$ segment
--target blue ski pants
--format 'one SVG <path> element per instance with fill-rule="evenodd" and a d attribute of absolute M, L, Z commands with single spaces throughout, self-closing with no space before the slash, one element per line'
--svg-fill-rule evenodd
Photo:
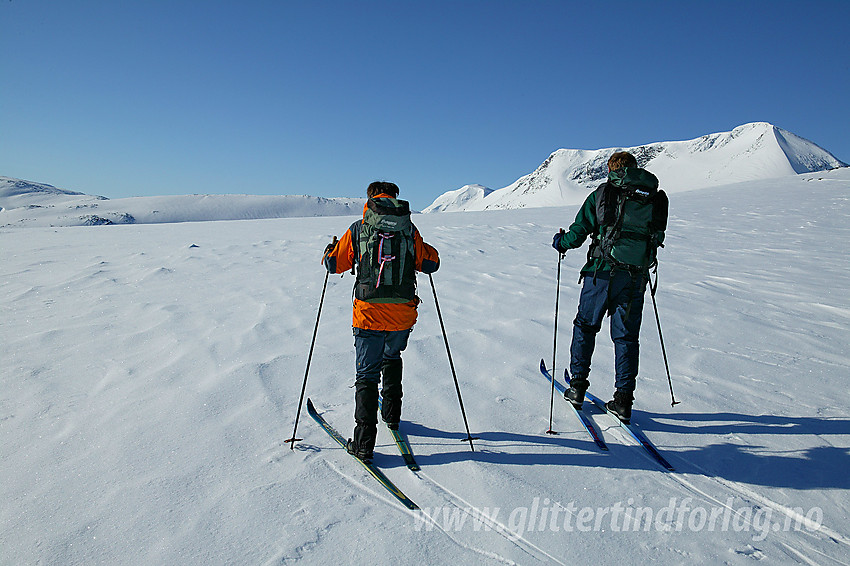
<path fill-rule="evenodd" d="M 354 328 L 356 359 L 356 382 L 369 382 L 377 384 L 381 382 L 381 371 L 384 360 L 401 360 L 401 353 L 407 346 L 411 329 L 396 331 L 380 331 Z"/>
<path fill-rule="evenodd" d="M 610 271 L 584 274 L 577 315 L 574 321 L 571 348 L 570 372 L 574 378 L 588 378 L 596 338 L 606 314 L 610 314 L 610 333 L 615 352 L 615 389 L 631 392 L 635 390 L 639 361 L 639 337 L 647 278 L 643 275 L 633 275 L 626 271 Z"/>
<path fill-rule="evenodd" d="M 378 385 L 383 381 L 383 401 L 382 417 L 387 422 L 399 423 L 403 393 L 402 388 L 402 367 L 401 352 L 406 348 L 411 330 L 393 331 L 379 331 L 354 328 L 354 333 L 356 358 L 355 405 L 355 428 L 353 438 L 355 447 L 371 452 L 374 447 L 377 431 L 376 427 L 379 402 Z"/>

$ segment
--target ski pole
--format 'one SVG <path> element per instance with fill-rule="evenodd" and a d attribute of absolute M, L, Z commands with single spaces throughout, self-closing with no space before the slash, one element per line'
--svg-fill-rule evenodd
<path fill-rule="evenodd" d="M 469 442 L 471 450 L 474 452 L 473 437 L 471 436 L 458 382 L 450 350 L 448 341 L 434 284 L 432 274 L 428 274 L 435 302 L 437 312 L 445 344 L 447 350 L 448 358 L 456 390 L 464 422 L 467 434 L 467 438 L 463 440 Z"/>
<path fill-rule="evenodd" d="M 655 296 L 658 284 L 658 280 L 657 269 L 655 273 L 656 277 L 655 284 L 653 287 L 651 280 L 650 285 L 651 295 L 660 341 L 670 391 L 671 395 L 671 407 L 673 407 L 680 402 L 675 400 L 670 372 L 663 337 Z"/>
<path fill-rule="evenodd" d="M 315 325 L 311 343 L 304 377 L 303 381 L 298 405 L 293 433 L 291 438 L 284 441 L 290 443 L 290 449 L 294 451 L 294 443 L 301 440 L 296 437 L 297 428 L 306 388 L 307 381 L 313 352 L 317 334 L 321 312 L 329 275 L 330 272 L 326 271 Z M 333 240 L 335 244 L 337 240 L 335 236 Z"/>
<path fill-rule="evenodd" d="M 559 299 L 561 272 L 561 264 L 564 254 L 559 252 L 557 272 L 557 278 L 556 297 L 554 321 L 553 354 L 552 368 L 551 372 L 552 378 L 551 382 L 550 401 L 549 428 L 546 432 L 553 435 L 558 433 L 552 429 L 553 420 L 554 400 L 554 394 L 555 388 L 554 384 L 555 366 L 557 347 L 557 334 L 559 303 Z M 563 234 L 565 230 L 561 229 L 559 233 Z"/>

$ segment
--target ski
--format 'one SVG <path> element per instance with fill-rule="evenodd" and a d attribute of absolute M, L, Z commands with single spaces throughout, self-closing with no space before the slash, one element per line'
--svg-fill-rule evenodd
<path fill-rule="evenodd" d="M 410 445 L 406 437 L 401 434 L 399 430 L 393 430 L 393 429 L 388 428 L 403 459 L 408 468 L 412 471 L 420 471 L 420 467 L 415 461 Z M 379 397 L 379 410 L 381 407 L 382 401 Z"/>
<path fill-rule="evenodd" d="M 380 469 L 373 464 L 362 460 L 352 455 L 378 482 L 392 494 L 395 498 L 409 509 L 415 510 L 420 508 L 411 500 L 388 479 Z M 327 432 L 329 436 L 345 449 L 346 441 L 316 410 L 311 400 L 308 397 L 307 404 L 308 414 Z"/>
<path fill-rule="evenodd" d="M 576 408 L 571 402 L 567 401 L 567 403 L 573 411 L 585 429 L 590 435 L 598 447 L 602 450 L 607 451 L 608 447 L 604 441 L 591 420 L 583 411 Z M 540 370 L 545 377 L 551 382 L 553 379 L 551 373 L 546 369 L 544 360 L 541 358 L 540 366 Z M 562 384 L 554 380 L 554 385 L 563 397 L 566 389 Z"/>
<path fill-rule="evenodd" d="M 627 424 L 622 421 L 613 413 L 608 410 L 604 402 L 589 392 L 585 392 L 586 398 L 602 410 L 610 414 L 631 437 L 641 445 L 644 449 L 654 460 L 668 471 L 675 471 L 674 467 L 665 459 L 643 433 L 633 424 Z"/>
<path fill-rule="evenodd" d="M 406 438 L 397 430 L 389 429 L 398 449 L 408 468 L 412 471 L 419 471 L 420 469 L 414 458 L 410 445 Z"/>

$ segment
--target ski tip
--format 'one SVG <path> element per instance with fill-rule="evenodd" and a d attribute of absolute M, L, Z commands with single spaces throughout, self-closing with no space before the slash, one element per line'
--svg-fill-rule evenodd
<path fill-rule="evenodd" d="M 315 408 L 310 398 L 307 398 L 307 404 L 308 410 L 316 411 L 315 410 Z"/>

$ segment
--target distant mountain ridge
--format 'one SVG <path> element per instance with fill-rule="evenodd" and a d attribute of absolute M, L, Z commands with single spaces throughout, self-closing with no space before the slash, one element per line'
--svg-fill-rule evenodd
<path fill-rule="evenodd" d="M 424 212 L 472 211 L 572 205 L 582 203 L 588 194 L 607 178 L 607 160 L 615 151 L 628 151 L 636 155 L 639 165 L 653 172 L 659 179 L 663 188 L 670 193 L 753 180 L 774 178 L 847 166 L 826 150 L 803 138 L 766 122 L 757 122 L 740 126 L 729 132 L 709 134 L 693 140 L 655 143 L 629 148 L 610 148 L 594 150 L 560 149 L 551 154 L 536 170 L 501 189 L 493 190 L 477 185 L 470 185 L 440 195 Z"/>
<path fill-rule="evenodd" d="M 271 195 L 189 195 L 138 197 L 111 199 L 65 190 L 46 184 L 5 177 L 0 177 L 0 227 L 69 226 L 82 226 L 120 224 L 138 224 L 299 217 L 360 215 L 366 198 L 329 198 L 300 195 L 289 196 Z"/>
<path fill-rule="evenodd" d="M 74 192 L 58 188 L 51 185 L 6 177 L 0 177 L 0 198 L 15 197 L 42 197 L 46 195 L 84 195 L 84 193 Z"/>
<path fill-rule="evenodd" d="M 533 172 L 520 178 L 509 186 L 496 190 L 473 184 L 440 195 L 424 212 L 470 211 L 575 205 L 581 203 L 591 191 L 607 178 L 607 160 L 614 151 L 628 150 L 636 156 L 640 165 L 650 170 L 659 178 L 662 188 L 671 193 L 747 181 L 775 178 L 848 166 L 826 150 L 803 138 L 764 121 L 740 126 L 731 131 L 706 135 L 693 140 L 655 143 L 629 148 L 611 148 L 594 150 L 560 149 L 554 152 Z M 111 199 L 65 190 L 51 185 L 0 176 L 0 228 L 16 226 L 66 226 L 143 223 L 159 223 L 322 216 L 360 216 L 365 198 L 328 198 L 308 196 L 210 195 L 157 196 Z"/>

